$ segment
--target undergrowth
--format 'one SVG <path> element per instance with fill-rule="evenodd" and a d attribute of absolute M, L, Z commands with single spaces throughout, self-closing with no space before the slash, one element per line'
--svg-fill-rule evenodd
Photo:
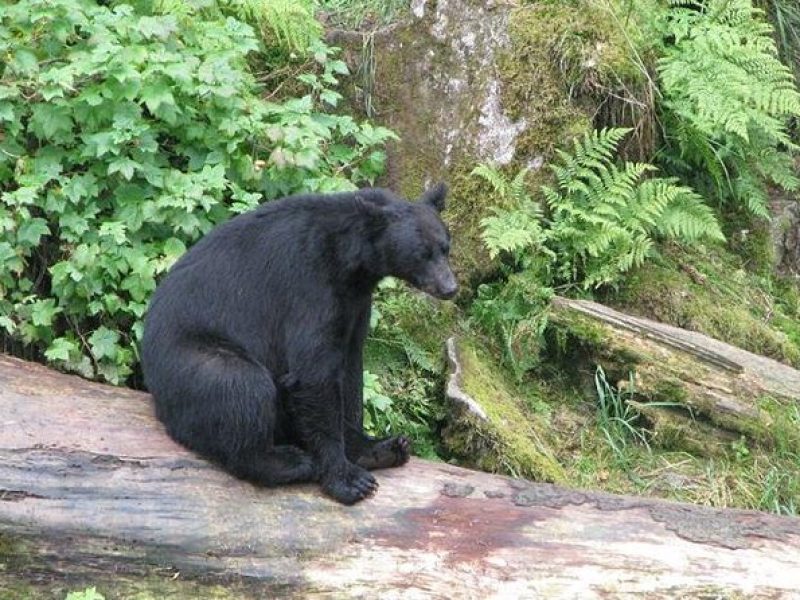
<path fill-rule="evenodd" d="M 794 171 L 792 154 L 796 149 L 787 127 L 789 118 L 800 116 L 800 98 L 791 69 L 780 60 L 771 25 L 766 22 L 762 11 L 752 6 L 751 0 L 709 0 L 695 1 L 672 0 L 664 19 L 665 47 L 658 63 L 659 83 L 663 97 L 661 105 L 666 145 L 661 153 L 664 163 L 681 176 L 700 185 L 708 177 L 713 185 L 703 190 L 723 200 L 732 199 L 759 216 L 767 217 L 767 183 L 792 191 L 799 189 L 800 181 Z"/>

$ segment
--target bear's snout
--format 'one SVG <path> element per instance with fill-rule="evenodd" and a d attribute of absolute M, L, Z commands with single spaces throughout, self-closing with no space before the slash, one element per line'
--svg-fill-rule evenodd
<path fill-rule="evenodd" d="M 448 265 L 438 268 L 432 278 L 432 285 L 425 286 L 424 290 L 433 296 L 440 299 L 447 300 L 452 299 L 456 294 L 458 290 L 458 284 L 452 271 Z"/>

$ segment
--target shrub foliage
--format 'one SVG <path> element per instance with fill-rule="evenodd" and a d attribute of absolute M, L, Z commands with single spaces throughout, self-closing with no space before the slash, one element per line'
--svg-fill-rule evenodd
<path fill-rule="evenodd" d="M 298 191 L 352 188 L 354 181 L 371 181 L 383 166 L 382 143 L 391 133 L 326 111 L 340 98 L 331 87 L 347 67 L 332 56 L 332 50 L 316 41 L 311 53 L 318 63 L 317 73 L 296 84 L 309 93 L 280 102 L 264 100 L 245 61 L 261 44 L 250 25 L 220 13 L 179 20 L 180 15 L 155 13 L 122 3 L 103 7 L 94 0 L 28 0 L 5 6 L 0 21 L 0 111 L 0 325 L 6 343 L 91 377 L 122 383 L 133 371 L 144 309 L 158 278 L 194 240 L 234 213 L 251 208 L 263 199 Z"/>

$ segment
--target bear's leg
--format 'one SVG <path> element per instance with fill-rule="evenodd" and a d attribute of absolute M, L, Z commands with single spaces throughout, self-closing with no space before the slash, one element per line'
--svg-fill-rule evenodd
<path fill-rule="evenodd" d="M 312 456 L 297 447 L 286 445 L 273 446 L 273 442 L 278 406 L 277 391 L 271 373 L 236 349 L 209 344 L 195 345 L 176 349 L 169 362 L 174 366 L 166 385 L 153 388 L 159 418 L 165 423 L 171 436 L 179 442 L 202 455 L 213 460 L 237 477 L 268 486 L 297 482 L 312 482 L 317 476 Z"/>
<path fill-rule="evenodd" d="M 306 452 L 295 446 L 285 445 L 273 447 L 268 451 L 257 453 L 243 453 L 229 457 L 225 465 L 228 470 L 237 477 L 265 486 L 273 486 L 290 483 L 309 482 L 317 478 L 312 457 Z"/>
<path fill-rule="evenodd" d="M 304 385 L 300 382 L 291 393 L 291 407 L 294 425 L 304 445 L 314 457 L 323 491 L 340 502 L 350 505 L 367 497 L 377 490 L 378 484 L 374 477 L 365 469 L 348 460 L 345 451 L 342 396 L 340 386 L 335 383 L 320 385 Z"/>
<path fill-rule="evenodd" d="M 347 372 L 344 379 L 343 395 L 345 438 L 346 454 L 349 460 L 369 470 L 401 466 L 408 461 L 411 451 L 411 442 L 404 436 L 381 438 L 374 438 L 365 434 L 363 430 L 363 364 L 360 353 L 349 357 Z"/>

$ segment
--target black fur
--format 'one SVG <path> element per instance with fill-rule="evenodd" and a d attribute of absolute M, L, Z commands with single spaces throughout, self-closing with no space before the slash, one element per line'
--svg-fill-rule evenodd
<path fill-rule="evenodd" d="M 195 245 L 173 267 L 154 293 L 145 322 L 142 357 L 146 385 L 155 398 L 157 414 L 175 440 L 221 465 L 236 476 L 265 485 L 319 481 L 327 494 L 349 505 L 375 492 L 378 484 L 367 469 L 397 466 L 407 462 L 411 448 L 406 437 L 374 439 L 364 435 L 362 424 L 362 351 L 368 328 L 372 294 L 377 283 L 387 275 L 396 276 L 439 298 L 452 298 L 457 286 L 448 262 L 450 237 L 437 212 L 443 209 L 446 187 L 438 186 L 412 204 L 386 190 L 373 188 L 351 193 L 296 196 L 269 203 L 218 226 Z"/>

